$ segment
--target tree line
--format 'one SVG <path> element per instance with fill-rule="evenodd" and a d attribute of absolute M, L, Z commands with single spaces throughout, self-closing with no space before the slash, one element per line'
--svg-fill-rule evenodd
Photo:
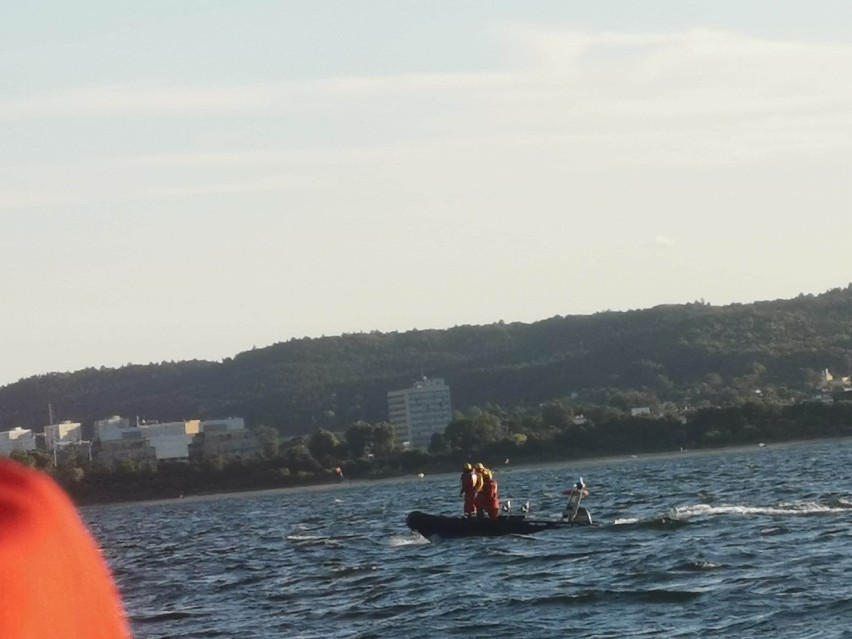
<path fill-rule="evenodd" d="M 457 413 L 442 433 L 435 433 L 428 450 L 401 450 L 395 446 L 393 429 L 389 424 L 357 421 L 338 433 L 320 427 L 307 437 L 281 438 L 276 428 L 259 427 L 254 430 L 261 446 L 259 455 L 247 458 L 216 457 L 199 462 L 121 463 L 112 469 L 88 460 L 81 449 L 67 447 L 54 466 L 53 456 L 42 451 L 12 453 L 19 462 L 51 472 L 79 504 L 179 497 L 187 495 L 300 486 L 313 484 L 457 470 L 464 461 L 481 461 L 495 468 L 510 460 L 512 464 L 589 458 L 597 456 L 665 452 L 817 438 L 852 436 L 852 402 L 840 402 L 833 405 L 811 402 L 784 405 L 764 400 L 730 407 L 697 409 L 687 417 L 675 414 L 639 418 L 605 406 L 575 404 L 567 400 L 552 400 L 533 410 L 506 410 L 493 404 L 466 414 Z"/>
<path fill-rule="evenodd" d="M 0 388 L 0 427 L 43 429 L 50 404 L 59 418 L 89 423 L 115 413 L 165 421 L 240 415 L 249 423 L 271 426 L 282 436 L 305 435 L 321 428 L 338 432 L 358 421 L 376 424 L 387 418 L 387 391 L 408 387 L 422 374 L 444 378 L 451 388 L 453 405 L 462 411 L 496 402 L 520 411 L 559 397 L 618 407 L 649 405 L 664 411 L 668 405 L 702 408 L 743 402 L 757 391 L 782 403 L 811 397 L 825 368 L 839 375 L 852 374 L 852 285 L 817 295 L 803 295 L 789 300 L 716 306 L 701 302 L 622 312 L 604 312 L 583 316 L 559 316 L 532 323 L 510 323 L 385 333 L 377 332 L 297 339 L 237 354 L 220 362 L 189 361 L 95 369 L 39 375 Z"/>

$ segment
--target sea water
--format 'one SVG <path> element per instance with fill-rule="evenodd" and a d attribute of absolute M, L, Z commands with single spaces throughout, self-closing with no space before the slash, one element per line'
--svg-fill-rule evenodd
<path fill-rule="evenodd" d="M 528 501 L 532 517 L 558 519 L 565 503 L 561 493 L 582 475 L 591 493 L 585 501 L 598 527 L 550 530 L 531 536 L 426 540 L 404 527 L 406 512 L 415 509 L 444 514 L 461 513 L 458 479 L 454 474 L 261 493 L 84 508 L 83 513 L 113 569 L 137 639 L 185 637 L 296 638 L 519 637 L 852 637 L 852 440 L 835 440 L 707 453 L 628 458 L 517 468 L 501 464 L 495 469 L 503 502 L 510 500 L 515 513 Z"/>

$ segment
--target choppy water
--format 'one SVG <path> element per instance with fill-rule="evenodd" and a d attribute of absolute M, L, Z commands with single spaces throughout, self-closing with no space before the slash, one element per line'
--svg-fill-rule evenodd
<path fill-rule="evenodd" d="M 409 637 L 641 637 L 852 637 L 852 440 L 838 440 L 783 447 L 754 448 L 747 451 L 579 463 L 498 472 L 501 496 L 517 505 L 529 499 L 536 517 L 558 517 L 564 503 L 560 493 L 581 473 L 593 493 L 585 502 L 601 526 L 549 531 L 533 536 L 426 541 L 405 528 L 405 514 L 412 509 L 449 513 L 461 512 L 456 476 L 413 478 L 392 482 L 136 505 L 90 507 L 82 511 L 113 567 L 138 639 L 200 637 L 404 638 Z"/>

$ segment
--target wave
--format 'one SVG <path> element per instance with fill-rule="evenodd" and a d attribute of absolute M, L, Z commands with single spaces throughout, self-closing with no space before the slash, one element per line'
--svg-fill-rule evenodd
<path fill-rule="evenodd" d="M 284 538 L 298 547 L 322 546 L 333 547 L 339 547 L 342 545 L 340 540 L 326 535 L 297 535 L 288 535 Z"/>
<path fill-rule="evenodd" d="M 701 591 L 656 589 L 642 590 L 627 590 L 593 589 L 578 592 L 574 594 L 560 594 L 521 600 L 516 599 L 509 602 L 511 604 L 521 604 L 527 606 L 544 606 L 585 604 L 601 602 L 610 603 L 620 601 L 650 603 L 681 603 L 691 601 L 701 597 L 705 593 Z"/>
<path fill-rule="evenodd" d="M 687 519 L 681 517 L 664 515 L 644 519 L 638 518 L 626 518 L 616 519 L 612 525 L 615 528 L 624 530 L 643 529 L 672 530 L 688 525 Z"/>
<path fill-rule="evenodd" d="M 766 528 L 762 529 L 759 531 L 762 536 L 777 536 L 785 534 L 788 532 L 788 528 L 781 526 L 772 526 L 774 527 Z"/>
<path fill-rule="evenodd" d="M 322 541 L 328 539 L 328 536 L 310 535 L 289 535 L 284 538 L 291 541 Z"/>
<path fill-rule="evenodd" d="M 695 560 L 683 563 L 679 565 L 675 566 L 674 570 L 681 572 L 699 572 L 715 570 L 723 568 L 722 564 L 718 564 L 704 560 Z"/>
<path fill-rule="evenodd" d="M 429 540 L 418 533 L 414 533 L 411 535 L 394 535 L 389 539 L 388 544 L 391 547 L 396 547 L 416 545 L 427 545 L 431 543 Z"/>
<path fill-rule="evenodd" d="M 849 498 L 839 497 L 835 497 L 828 500 L 829 504 L 835 508 L 847 510 L 852 509 L 852 500 Z"/>
<path fill-rule="evenodd" d="M 131 620 L 135 623 L 143 624 L 144 623 L 156 623 L 166 621 L 174 621 L 183 620 L 198 616 L 198 615 L 189 612 L 175 611 L 156 611 L 158 612 L 142 613 L 131 616 Z"/>

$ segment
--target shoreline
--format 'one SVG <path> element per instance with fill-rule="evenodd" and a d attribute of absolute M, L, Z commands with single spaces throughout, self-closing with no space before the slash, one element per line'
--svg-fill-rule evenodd
<path fill-rule="evenodd" d="M 195 494 L 178 497 L 167 497 L 144 500 L 91 503 L 77 506 L 80 511 L 95 509 L 191 503 L 223 499 L 229 499 L 293 493 L 298 492 L 322 492 L 363 487 L 367 485 L 383 485 L 391 483 L 445 479 L 454 477 L 456 473 L 451 471 L 422 476 L 410 474 L 373 479 L 348 479 L 340 482 L 269 488 L 252 489 L 241 491 L 228 491 L 204 494 Z M 498 466 L 492 469 L 497 473 L 515 469 L 523 470 L 565 466 L 571 464 L 581 468 L 608 463 L 620 463 L 661 459 L 700 457 L 728 453 L 733 454 L 762 451 L 772 451 L 829 441 L 852 442 L 852 437 L 840 437 L 836 438 L 819 438 L 762 444 L 745 444 L 728 447 L 634 454 L 607 455 L 578 459 L 567 459 L 559 461 L 528 462 Z"/>

